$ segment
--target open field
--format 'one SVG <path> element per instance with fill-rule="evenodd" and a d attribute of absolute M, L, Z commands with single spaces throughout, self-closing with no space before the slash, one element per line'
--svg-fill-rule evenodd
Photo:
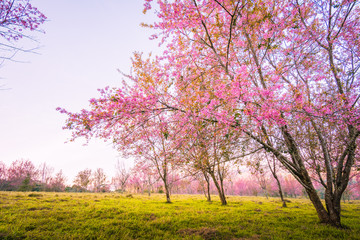
<path fill-rule="evenodd" d="M 337 229 L 320 224 L 314 209 L 309 201 L 305 199 L 290 199 L 287 208 L 282 208 L 279 199 L 258 197 L 240 197 L 230 196 L 228 206 L 221 206 L 219 201 L 214 195 L 214 202 L 208 203 L 202 195 L 172 195 L 173 204 L 166 204 L 164 195 L 153 195 L 149 197 L 145 195 L 131 195 L 111 193 L 100 194 L 88 193 L 36 193 L 0 192 L 0 239 L 360 239 L 360 201 L 353 201 L 343 204 L 342 221 L 349 229 Z"/>

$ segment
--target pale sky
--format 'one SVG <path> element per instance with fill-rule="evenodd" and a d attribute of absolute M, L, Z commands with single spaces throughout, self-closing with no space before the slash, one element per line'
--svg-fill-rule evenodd
<path fill-rule="evenodd" d="M 140 27 L 141 22 L 151 23 L 156 20 L 153 11 L 143 15 L 143 0 L 33 0 L 32 4 L 47 16 L 48 20 L 42 27 L 46 34 L 32 33 L 40 42 L 41 48 L 36 51 L 40 54 L 19 54 L 14 58 L 28 63 L 6 62 L 0 67 L 0 84 L 9 90 L 0 90 L 0 160 L 8 166 L 12 161 L 22 158 L 31 160 L 36 166 L 44 162 L 55 168 L 56 172 L 61 169 L 68 178 L 70 184 L 77 172 L 88 168 L 92 169 L 103 168 L 109 177 L 114 174 L 114 166 L 119 156 L 110 143 L 104 143 L 100 140 L 92 140 L 88 146 L 83 146 L 86 140 L 80 139 L 71 143 L 63 143 L 70 138 L 71 132 L 67 130 L 62 130 L 66 117 L 56 111 L 56 107 L 62 107 L 70 111 L 77 111 L 88 106 L 88 99 L 99 96 L 97 89 L 107 86 L 120 86 L 122 78 L 117 69 L 129 73 L 131 63 L 130 58 L 134 51 L 151 52 L 160 52 L 156 42 L 148 40 L 153 31 Z M 128 167 L 132 165 L 131 160 L 126 160 Z M 19 47 L 24 43 L 18 42 Z"/>

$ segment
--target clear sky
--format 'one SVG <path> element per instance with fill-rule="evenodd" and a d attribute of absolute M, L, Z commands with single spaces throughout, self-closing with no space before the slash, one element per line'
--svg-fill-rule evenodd
<path fill-rule="evenodd" d="M 141 22 L 151 23 L 155 21 L 154 13 L 143 14 L 143 0 L 35 0 L 31 3 L 47 16 L 48 20 L 42 27 L 46 34 L 32 33 L 40 42 L 41 47 L 36 51 L 40 54 L 19 54 L 14 58 L 27 63 L 5 62 L 0 68 L 0 83 L 10 90 L 0 90 L 0 160 L 9 166 L 12 161 L 22 158 L 31 160 L 35 165 L 45 162 L 57 171 L 62 169 L 70 184 L 77 172 L 86 168 L 95 169 L 101 167 L 110 176 L 114 174 L 114 166 L 119 156 L 109 143 L 105 143 L 99 140 L 92 140 L 88 146 L 83 146 L 85 139 L 79 139 L 74 143 L 64 143 L 71 135 L 70 131 L 62 130 L 66 117 L 55 111 L 56 107 L 62 107 L 71 111 L 78 111 L 83 108 L 88 108 L 88 99 L 99 96 L 97 90 L 106 86 L 119 86 L 123 77 L 118 73 L 117 69 L 128 73 L 130 69 L 130 58 L 134 51 L 153 52 L 160 52 L 156 42 L 148 40 L 153 31 L 140 27 Z M 128 162 L 127 166 L 131 166 L 131 160 L 124 160 Z M 18 42 L 19 46 L 24 43 Z"/>

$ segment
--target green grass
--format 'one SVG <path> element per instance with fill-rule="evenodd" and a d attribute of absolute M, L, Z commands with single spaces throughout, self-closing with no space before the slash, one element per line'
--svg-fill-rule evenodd
<path fill-rule="evenodd" d="M 214 196 L 215 201 L 211 203 L 206 202 L 205 197 L 198 195 L 173 195 L 171 204 L 165 203 L 165 195 L 153 195 L 149 197 L 145 195 L 135 195 L 131 196 L 113 193 L 98 194 L 90 193 L 34 193 L 0 192 L 0 239 L 226 239 L 351 239 L 360 239 L 360 201 L 352 201 L 343 205 L 342 216 L 342 222 L 348 229 L 337 229 L 319 223 L 316 213 L 308 199 L 290 199 L 287 208 L 282 208 L 279 199 L 275 198 L 251 197 L 241 197 L 229 196 L 228 201 L 228 206 L 221 206 L 220 201 Z"/>

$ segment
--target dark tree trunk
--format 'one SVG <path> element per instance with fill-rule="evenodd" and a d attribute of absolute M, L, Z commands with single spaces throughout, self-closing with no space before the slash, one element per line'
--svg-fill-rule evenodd
<path fill-rule="evenodd" d="M 273 176 L 277 183 L 278 187 L 279 195 L 283 204 L 282 203 L 282 207 L 287 207 L 286 203 L 284 199 L 283 193 L 280 181 L 279 180 L 277 175 L 275 158 L 272 158 L 272 167 L 270 161 L 271 160 L 267 159 L 269 168 Z"/>
<path fill-rule="evenodd" d="M 165 168 L 164 173 L 165 174 L 161 175 L 160 176 L 164 184 L 165 191 L 166 197 L 166 201 L 167 203 L 171 203 L 170 194 L 170 190 L 167 177 L 167 170 L 165 167 L 164 170 Z"/>
<path fill-rule="evenodd" d="M 171 203 L 170 195 L 169 191 L 167 187 L 165 187 L 166 195 L 166 201 L 167 203 Z"/>
<path fill-rule="evenodd" d="M 278 187 L 279 194 L 282 202 L 282 204 L 283 202 L 282 207 L 287 207 L 286 203 L 284 199 L 282 189 L 281 184 L 276 174 L 273 174 L 274 177 L 277 183 Z"/>
<path fill-rule="evenodd" d="M 222 204 L 223 205 L 227 205 L 226 197 L 224 191 L 223 187 L 221 186 L 220 185 L 217 180 L 214 173 L 213 172 L 209 172 L 209 173 L 211 176 L 218 191 L 219 197 Z"/>
<path fill-rule="evenodd" d="M 352 163 L 351 159 L 352 153 L 350 147 L 347 152 L 348 158 L 347 164 L 350 169 L 344 168 L 343 177 L 339 178 L 338 185 L 333 192 L 333 178 L 331 170 L 330 158 L 326 143 L 322 134 L 317 127 L 315 123 L 311 121 L 312 125 L 318 136 L 320 145 L 324 155 L 324 160 L 326 172 L 327 184 L 323 184 L 325 188 L 325 196 L 326 210 L 312 183 L 312 181 L 305 165 L 295 141 L 288 131 L 286 125 L 283 129 L 284 138 L 288 147 L 292 159 L 297 165 L 297 171 L 292 171 L 293 174 L 305 188 L 308 194 L 310 199 L 314 206 L 321 222 L 339 228 L 341 227 L 340 214 L 340 202 L 343 191 L 345 190 L 348 183 L 348 176 L 349 176 Z M 350 142 L 349 147 L 354 145 L 356 137 Z M 339 169 L 341 169 L 341 165 L 340 163 Z"/>
<path fill-rule="evenodd" d="M 164 185 L 166 197 L 166 201 L 167 203 L 171 203 L 170 194 L 169 186 L 168 185 L 166 181 L 164 181 Z"/>
<path fill-rule="evenodd" d="M 149 175 L 148 178 L 148 196 L 151 196 L 151 180 Z"/>
<path fill-rule="evenodd" d="M 211 202 L 210 186 L 210 182 L 208 178 L 207 183 L 207 201 L 210 202 Z"/>
<path fill-rule="evenodd" d="M 330 192 L 325 191 L 325 202 L 328 214 L 331 222 L 330 224 L 336 227 L 341 227 L 340 215 L 341 211 L 341 198 L 342 194 L 337 194 L 336 191 L 334 195 Z"/>
<path fill-rule="evenodd" d="M 333 174 L 331 166 L 329 154 L 326 146 L 326 142 L 323 139 L 320 131 L 317 131 L 324 155 L 324 161 L 326 168 L 326 184 L 320 177 L 322 185 L 325 187 L 325 201 L 326 209 L 312 183 L 312 180 L 305 165 L 296 142 L 288 131 L 286 126 L 282 127 L 282 131 L 288 151 L 291 155 L 290 160 L 270 143 L 265 143 L 255 136 L 247 132 L 247 134 L 260 143 L 268 150 L 272 152 L 277 159 L 285 166 L 304 188 L 317 213 L 319 219 L 321 223 L 327 224 L 338 228 L 342 228 L 340 215 L 341 209 L 341 197 L 347 186 L 348 185 L 351 168 L 353 166 L 356 146 L 356 140 L 360 133 L 359 131 L 350 135 L 349 142 L 340 158 L 339 157 L 337 172 Z M 316 127 L 314 123 L 314 128 Z"/>
<path fill-rule="evenodd" d="M 339 199 L 331 199 L 332 197 L 327 194 L 325 196 L 325 200 L 327 209 L 325 209 L 315 189 L 311 189 L 313 190 L 306 190 L 310 199 L 313 204 L 315 208 L 321 223 L 329 224 L 330 225 L 339 228 L 341 228 L 340 213 L 340 202 L 341 198 Z"/>
<path fill-rule="evenodd" d="M 210 187 L 210 179 L 207 173 L 204 169 L 201 169 L 201 171 L 203 174 L 204 178 L 206 182 L 206 189 L 204 185 L 203 189 L 205 196 L 206 197 L 208 202 L 211 202 Z"/>

